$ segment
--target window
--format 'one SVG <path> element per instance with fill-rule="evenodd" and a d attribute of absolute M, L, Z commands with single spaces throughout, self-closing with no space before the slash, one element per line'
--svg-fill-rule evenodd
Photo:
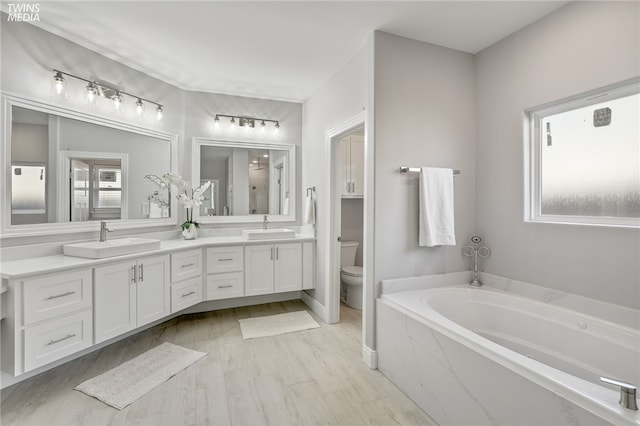
<path fill-rule="evenodd" d="M 637 80 L 598 90 L 585 95 L 553 103 L 529 111 L 529 121 L 531 129 L 526 161 L 527 200 L 526 217 L 527 221 L 639 227 L 640 222 L 640 84 Z"/>
<path fill-rule="evenodd" d="M 46 164 L 41 164 L 31 165 L 25 164 L 13 163 L 12 168 L 11 205 L 12 207 L 11 214 L 46 214 Z"/>

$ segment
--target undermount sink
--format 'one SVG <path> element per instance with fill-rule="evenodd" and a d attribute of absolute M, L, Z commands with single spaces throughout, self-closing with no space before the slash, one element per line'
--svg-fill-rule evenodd
<path fill-rule="evenodd" d="M 69 244 L 63 246 L 63 251 L 64 255 L 71 256 L 97 259 L 141 252 L 155 250 L 160 248 L 161 244 L 160 240 L 141 238 L 123 238 L 121 239 L 115 239 L 102 242 L 97 241 L 81 243 Z"/>
<path fill-rule="evenodd" d="M 242 231 L 242 235 L 243 239 L 248 240 L 280 239 L 291 238 L 295 237 L 295 231 L 291 229 L 281 228 L 274 228 L 270 229 L 251 229 Z"/>

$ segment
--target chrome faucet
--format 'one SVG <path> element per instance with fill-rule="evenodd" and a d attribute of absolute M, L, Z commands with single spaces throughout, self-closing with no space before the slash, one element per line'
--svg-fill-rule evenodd
<path fill-rule="evenodd" d="M 107 232 L 113 232 L 113 230 L 108 228 L 107 226 L 107 222 L 105 221 L 101 221 L 100 226 L 100 234 L 99 241 L 102 242 L 106 242 L 107 240 Z"/>
<path fill-rule="evenodd" d="M 264 215 L 263 226 L 263 230 L 266 230 L 267 229 L 268 221 L 268 216 L 266 215 Z"/>

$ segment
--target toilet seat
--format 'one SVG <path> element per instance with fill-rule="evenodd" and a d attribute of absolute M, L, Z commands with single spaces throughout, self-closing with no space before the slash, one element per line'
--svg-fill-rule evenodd
<path fill-rule="evenodd" d="M 362 277 L 363 273 L 363 271 L 362 266 L 349 266 L 345 267 L 341 268 L 342 273 L 349 276 L 358 277 Z"/>

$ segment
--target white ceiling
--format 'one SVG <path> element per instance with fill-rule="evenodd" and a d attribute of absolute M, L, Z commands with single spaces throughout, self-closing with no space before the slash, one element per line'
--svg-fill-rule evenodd
<path fill-rule="evenodd" d="M 362 47 L 373 30 L 379 30 L 471 53 L 475 53 L 561 7 L 568 1 L 449 1 L 195 1 L 112 1 L 40 2 L 39 26 L 88 48 L 183 89 L 295 101 L 303 101 L 316 91 Z"/>

